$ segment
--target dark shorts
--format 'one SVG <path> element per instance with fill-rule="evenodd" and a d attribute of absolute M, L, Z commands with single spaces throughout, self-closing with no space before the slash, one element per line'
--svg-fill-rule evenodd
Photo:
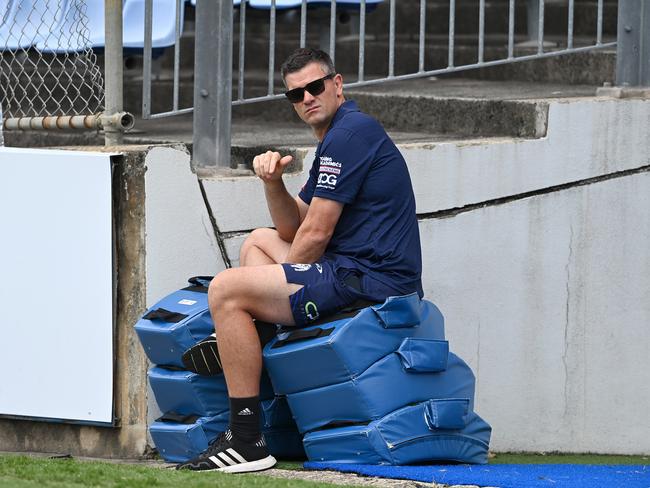
<path fill-rule="evenodd" d="M 350 271 L 340 268 L 336 269 L 330 261 L 322 260 L 316 263 L 306 264 L 294 264 L 286 263 L 282 264 L 285 274 L 288 283 L 304 285 L 301 289 L 289 297 L 293 315 L 296 326 L 306 326 L 320 318 L 332 315 L 360 299 L 359 293 L 345 282 L 354 277 Z"/>

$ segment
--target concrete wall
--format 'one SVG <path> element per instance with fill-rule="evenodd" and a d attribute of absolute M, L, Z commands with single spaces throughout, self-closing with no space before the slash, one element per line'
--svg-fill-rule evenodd
<path fill-rule="evenodd" d="M 590 98 L 550 102 L 547 137 L 533 140 L 494 139 L 430 144 L 402 144 L 415 188 L 424 254 L 424 283 L 426 295 L 439 306 L 446 317 L 451 348 L 470 363 L 477 376 L 477 409 L 494 427 L 492 448 L 499 451 L 545 451 L 623 453 L 650 453 L 650 427 L 645 420 L 650 401 L 650 260 L 647 245 L 650 240 L 650 145 L 647 133 L 650 122 L 650 101 Z M 215 219 L 231 252 L 236 250 L 250 228 L 270 224 L 260 184 L 253 178 L 203 180 Z M 287 177 L 289 189 L 296 190 L 306 179 L 305 173 Z M 307 166 L 313 156 L 312 150 L 304 152 Z"/>
<path fill-rule="evenodd" d="M 650 184 L 650 101 L 597 99 L 549 101 L 547 137 L 531 140 L 497 139 L 402 145 L 414 183 L 423 247 L 425 293 L 445 314 L 451 349 L 469 363 L 477 375 L 476 411 L 494 426 L 492 450 L 633 453 L 650 454 L 650 424 L 646 421 L 650 400 Z M 188 151 L 182 145 L 152 148 L 137 148 L 127 155 L 116 173 L 114 191 L 116 212 L 118 337 L 116 408 L 122 424 L 110 429 L 1 420 L 0 450 L 42 450 L 111 457 L 135 457 L 145 455 L 150 445 L 145 425 L 159 414 L 145 381 L 148 364 L 132 328 L 139 315 L 161 297 L 183 285 L 189 275 L 216 273 L 229 264 L 238 265 L 238 248 L 252 228 L 270 224 L 260 182 L 254 177 L 199 179 L 190 171 Z M 305 171 L 287 176 L 288 187 L 295 193 L 306 179 Z M 314 148 L 297 148 L 309 167 Z"/>
<path fill-rule="evenodd" d="M 470 364 L 477 377 L 477 411 L 492 424 L 494 431 L 492 449 L 502 451 L 560 451 L 614 453 L 649 453 L 650 445 L 647 414 L 650 403 L 650 276 L 650 172 L 647 171 L 462 212 L 448 218 L 433 218 L 420 221 L 424 244 L 425 293 L 445 314 L 450 347 Z"/>

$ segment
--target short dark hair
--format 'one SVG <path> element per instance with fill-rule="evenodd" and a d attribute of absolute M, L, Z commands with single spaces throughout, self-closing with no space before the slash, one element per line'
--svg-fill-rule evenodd
<path fill-rule="evenodd" d="M 312 61 L 321 64 L 326 74 L 332 74 L 336 73 L 334 65 L 329 55 L 324 51 L 319 49 L 305 48 L 299 48 L 289 55 L 289 56 L 284 62 L 281 67 L 281 75 L 284 81 L 287 74 L 299 71 Z"/>

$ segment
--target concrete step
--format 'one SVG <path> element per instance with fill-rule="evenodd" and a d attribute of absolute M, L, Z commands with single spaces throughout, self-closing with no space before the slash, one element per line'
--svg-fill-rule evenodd
<path fill-rule="evenodd" d="M 454 78 L 440 78 L 403 81 L 369 87 L 347 90 L 346 96 L 357 101 L 362 109 L 377 118 L 400 143 L 414 142 L 451 141 L 481 138 L 539 138 L 545 136 L 547 128 L 548 105 L 551 100 L 590 96 L 595 94 L 594 86 L 482 81 Z M 254 155 L 269 148 L 281 148 L 288 152 L 315 145 L 312 133 L 296 116 L 291 105 L 285 99 L 267 102 L 233 107 L 233 159 L 240 164 L 249 164 Z M 137 122 L 135 131 L 128 135 L 128 141 L 136 143 L 165 142 L 177 141 L 192 143 L 192 114 L 175 118 Z"/>
<path fill-rule="evenodd" d="M 616 59 L 614 50 L 605 51 L 601 50 L 535 60 L 457 72 L 450 76 L 489 80 L 523 81 L 528 82 L 602 86 L 604 82 L 614 81 Z M 172 109 L 173 75 L 169 70 L 161 70 L 152 87 L 152 112 L 156 113 L 168 111 Z M 133 70 L 126 78 L 124 86 L 125 108 L 136 114 L 142 114 L 142 72 Z M 343 73 L 346 82 L 357 81 L 358 67 L 355 47 L 353 41 L 338 44 L 337 69 Z M 418 71 L 418 60 L 417 47 L 410 44 L 398 46 L 395 57 L 395 75 L 411 73 Z M 376 44 L 366 50 L 366 59 L 373 59 L 375 70 L 366 69 L 366 79 L 386 76 L 388 72 L 388 46 Z M 247 98 L 267 95 L 267 72 L 263 69 L 247 70 L 243 95 Z M 193 106 L 193 70 L 182 70 L 179 94 L 179 104 L 180 108 Z M 443 68 L 447 65 L 448 55 L 446 46 L 433 46 L 426 52 L 425 69 Z M 477 49 L 471 45 L 459 45 L 455 50 L 455 64 L 460 65 L 477 62 Z M 504 44 L 486 46 L 485 60 L 504 58 L 508 52 Z M 276 69 L 275 86 L 276 93 L 283 93 L 282 83 Z M 534 48 L 516 50 L 516 55 L 533 54 Z M 233 97 L 237 98 L 237 79 L 234 80 Z M 249 111 L 265 111 L 259 108 L 259 104 L 254 104 Z M 278 54 L 283 53 L 285 47 L 278 45 Z"/>

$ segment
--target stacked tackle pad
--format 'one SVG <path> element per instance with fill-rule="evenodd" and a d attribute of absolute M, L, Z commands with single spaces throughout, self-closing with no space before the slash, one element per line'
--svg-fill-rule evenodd
<path fill-rule="evenodd" d="M 229 403 L 224 374 L 213 376 L 201 376 L 183 369 L 182 354 L 188 349 L 215 331 L 208 307 L 207 288 L 212 277 L 195 277 L 190 279 L 188 286 L 165 297 L 148 310 L 135 326 L 136 332 L 149 359 L 154 365 L 148 372 L 149 382 L 159 408 L 164 414 L 149 426 L 152 438 L 161 456 L 168 462 L 184 462 L 195 457 L 206 449 L 219 434 L 227 429 L 229 420 Z M 261 382 L 262 413 L 261 418 L 262 428 L 270 453 L 279 458 L 304 458 L 301 436 L 298 432 L 285 398 L 275 396 L 267 374 L 263 372 Z"/>
<path fill-rule="evenodd" d="M 430 462 L 486 463 L 491 429 L 474 411 L 475 380 L 471 370 L 459 357 L 450 352 L 444 337 L 444 319 L 434 304 L 413 295 L 389 298 L 382 304 L 365 308 L 354 316 L 303 329 L 281 333 L 264 347 L 264 361 L 276 394 L 285 396 L 300 432 L 304 434 L 304 446 L 309 460 L 348 463 L 397 465 Z"/>

